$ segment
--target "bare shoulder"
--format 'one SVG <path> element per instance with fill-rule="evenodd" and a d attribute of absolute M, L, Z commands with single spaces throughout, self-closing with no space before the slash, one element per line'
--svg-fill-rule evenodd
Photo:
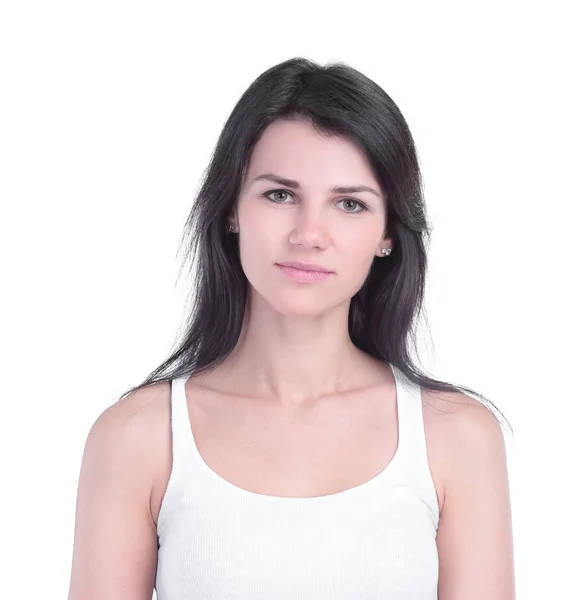
<path fill-rule="evenodd" d="M 460 471 L 460 467 L 466 468 L 466 462 L 472 455 L 477 462 L 476 452 L 486 446 L 490 452 L 502 453 L 504 441 L 500 423 L 490 409 L 481 402 L 462 392 L 447 392 L 422 389 L 423 416 L 430 464 L 436 481 L 440 488 L 440 509 L 442 510 L 448 490 L 453 484 Z"/>
<path fill-rule="evenodd" d="M 160 428 L 162 410 L 165 405 L 167 383 L 163 383 L 135 390 L 103 411 L 94 422 L 87 436 L 80 472 L 76 504 L 74 543 L 69 598 L 101 597 L 140 598 L 152 597 L 157 558 L 157 535 L 150 508 L 151 493 L 157 462 L 154 452 L 154 435 Z"/>
<path fill-rule="evenodd" d="M 98 418 L 92 429 L 90 435 L 95 435 L 97 429 L 102 427 L 109 432 L 111 429 L 118 428 L 125 443 L 134 445 L 137 452 L 141 452 L 145 458 L 152 454 L 154 449 L 154 436 L 161 430 L 166 428 L 166 422 L 161 423 L 162 419 L 170 415 L 170 385 L 166 382 L 161 382 L 137 389 L 107 408 Z"/>
<path fill-rule="evenodd" d="M 112 414 L 114 418 L 122 418 L 130 422 L 141 421 L 152 411 L 161 407 L 162 403 L 169 399 L 170 391 L 169 383 L 165 382 L 161 382 L 146 386 L 136 389 L 120 400 L 107 408 L 102 414 L 107 413 Z"/>
<path fill-rule="evenodd" d="M 162 499 L 172 468 L 171 397 L 171 388 L 169 382 L 160 382 L 136 390 L 117 404 L 124 404 L 118 409 L 116 404 L 114 411 L 121 411 L 132 427 L 138 431 L 139 441 L 142 440 L 143 452 L 142 466 L 147 479 L 148 509 L 155 529 Z"/>
<path fill-rule="evenodd" d="M 483 403 L 462 393 L 423 392 L 427 401 L 423 410 L 431 433 L 427 436 L 435 461 L 439 463 L 444 489 L 444 504 L 442 508 L 437 536 L 440 569 L 439 580 L 439 598 L 450 598 L 515 599 L 513 545 L 510 492 L 505 442 L 502 426 L 493 412 Z"/>
<path fill-rule="evenodd" d="M 501 426 L 498 420 L 491 410 L 483 403 L 462 392 L 445 392 L 422 389 L 422 397 L 424 418 L 432 431 L 446 440 L 459 442 L 463 440 L 468 442 L 477 441 L 480 436 L 503 436 Z M 473 441 L 470 436 L 477 436 Z"/>
<path fill-rule="evenodd" d="M 171 451 L 166 452 L 171 443 L 170 420 L 171 415 L 170 398 L 170 384 L 166 382 L 159 382 L 135 390 L 105 410 L 98 418 L 89 435 L 95 435 L 98 430 L 107 438 L 111 438 L 113 444 L 119 444 L 129 456 L 131 468 L 137 468 L 138 480 L 144 482 L 143 493 L 150 514 L 153 518 L 153 498 L 155 482 L 162 476 L 162 462 L 171 462 Z"/>

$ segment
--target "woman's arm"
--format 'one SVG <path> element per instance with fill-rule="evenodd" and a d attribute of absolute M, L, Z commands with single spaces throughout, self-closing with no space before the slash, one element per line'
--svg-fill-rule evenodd
<path fill-rule="evenodd" d="M 437 534 L 437 541 L 439 557 L 439 577 L 438 600 L 515 600 L 513 541 L 510 498 L 506 454 L 503 433 L 498 422 L 485 406 L 462 393 L 466 406 L 459 405 L 458 409 L 449 414 L 444 425 L 448 471 L 445 488 L 445 499 Z"/>
<path fill-rule="evenodd" d="M 157 559 L 157 534 L 150 510 L 150 499 L 153 476 L 150 459 L 150 420 L 145 409 L 148 394 L 155 393 L 149 389 L 135 391 L 107 409 L 99 416 L 88 435 L 83 456 L 77 495 L 73 557 L 68 600 L 152 600 Z"/>

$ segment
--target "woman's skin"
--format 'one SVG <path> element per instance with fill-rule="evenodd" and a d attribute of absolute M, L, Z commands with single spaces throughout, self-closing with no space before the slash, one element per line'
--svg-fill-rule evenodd
<path fill-rule="evenodd" d="M 221 379 L 227 376 L 232 393 L 259 398 L 277 405 L 279 410 L 292 412 L 317 399 L 372 382 L 374 360 L 351 344 L 348 328 L 348 316 L 351 297 L 362 287 L 374 260 L 386 260 L 380 249 L 392 247 L 392 240 L 386 236 L 385 200 L 381 187 L 361 149 L 350 140 L 321 135 L 306 121 L 277 121 L 269 126 L 255 146 L 235 212 L 230 219 L 239 238 L 241 264 L 249 281 L 249 302 L 244 331 L 234 352 L 220 367 Z M 304 283 L 291 279 L 275 263 L 293 261 L 318 264 L 334 272 L 326 280 L 314 283 Z M 349 193 L 333 193 L 332 187 L 364 185 L 375 190 Z M 270 180 L 256 178 L 269 173 L 299 183 L 297 188 Z M 269 194 L 269 199 L 263 195 L 272 190 L 281 190 Z"/>

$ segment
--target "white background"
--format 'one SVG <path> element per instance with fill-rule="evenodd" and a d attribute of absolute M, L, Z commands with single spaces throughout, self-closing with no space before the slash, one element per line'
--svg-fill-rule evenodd
<path fill-rule="evenodd" d="M 260 72 L 294 55 L 320 61 L 341 60 L 360 70 L 384 88 L 399 106 L 411 127 L 421 158 L 429 217 L 435 228 L 431 245 L 427 307 L 435 352 L 424 365 L 437 377 L 472 387 L 488 396 L 508 417 L 516 436 L 506 435 L 511 486 L 518 600 L 560 596 L 561 495 L 560 490 L 560 305 L 561 151 L 560 37 L 554 2 L 429 2 L 247 3 L 129 2 L 121 0 L 26 2 L 3 2 L 0 11 L 0 218 L 2 415 L 1 419 L 3 598 L 66 598 L 72 553 L 76 489 L 85 438 L 96 417 L 128 387 L 137 384 L 166 357 L 179 325 L 185 290 L 178 284 L 180 235 L 195 191 L 222 126 L 240 95 Z"/>

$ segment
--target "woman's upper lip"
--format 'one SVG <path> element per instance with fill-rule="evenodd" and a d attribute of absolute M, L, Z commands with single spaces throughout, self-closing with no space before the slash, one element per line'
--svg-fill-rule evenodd
<path fill-rule="evenodd" d="M 314 264 L 310 263 L 292 262 L 284 262 L 280 263 L 276 263 L 280 265 L 291 267 L 306 271 L 312 271 L 329 272 L 327 273 L 333 272 L 328 269 L 319 265 Z"/>

